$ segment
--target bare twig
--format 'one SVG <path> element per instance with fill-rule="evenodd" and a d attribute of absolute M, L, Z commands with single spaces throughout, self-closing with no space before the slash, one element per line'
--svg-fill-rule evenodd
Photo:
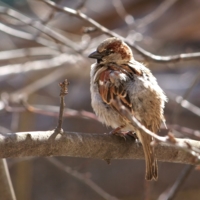
<path fill-rule="evenodd" d="M 79 50 L 79 49 L 78 45 L 71 40 L 67 38 L 50 28 L 44 25 L 39 21 L 32 20 L 32 19 L 14 10 L 9 8 L 5 8 L 0 6 L 0 13 L 6 14 L 28 25 L 40 31 L 40 32 L 45 34 L 54 40 L 66 46 L 71 48 L 73 50 L 78 52 Z M 40 38 L 33 35 L 31 39 L 37 41 L 37 38 Z"/>
<path fill-rule="evenodd" d="M 182 101 L 187 100 L 187 99 L 191 93 L 192 91 L 199 81 L 200 77 L 200 71 L 194 78 L 191 84 L 185 92 L 181 101 L 181 98 L 179 98 L 180 104 L 182 104 Z M 180 110 L 180 106 L 177 106 L 174 111 L 173 120 L 174 118 L 174 123 L 175 123 L 177 122 L 177 118 L 179 114 Z"/>
<path fill-rule="evenodd" d="M 10 35 L 21 38 L 22 39 L 29 40 L 33 40 L 33 39 L 32 35 L 28 33 L 23 31 L 17 30 L 6 25 L 2 23 L 0 23 L 0 30 Z M 42 38 L 40 42 L 43 43 L 43 41 L 46 41 L 44 42 L 48 41 L 44 39 L 44 40 Z"/>
<path fill-rule="evenodd" d="M 63 134 L 62 124 L 63 120 L 63 114 L 65 106 L 65 103 L 64 98 L 66 94 L 67 96 L 68 92 L 68 87 L 69 83 L 66 78 L 62 83 L 58 84 L 60 85 L 60 104 L 59 117 L 57 126 L 54 131 L 54 132 L 49 139 L 51 140 L 55 139 L 58 134 Z"/>
<path fill-rule="evenodd" d="M 127 13 L 125 9 L 121 0 L 112 0 L 113 6 L 115 7 L 116 11 L 118 14 L 125 22 L 129 27 L 130 29 L 130 24 L 131 26 L 134 22 L 134 19 L 131 15 Z"/>
<path fill-rule="evenodd" d="M 183 97 L 181 96 L 177 96 L 177 95 L 173 93 L 169 93 L 168 91 L 168 95 L 167 95 L 169 99 L 174 101 L 179 104 L 180 104 L 180 106 L 186 109 L 194 114 L 198 116 L 200 116 L 200 108 L 196 106 L 187 100 L 183 99 Z"/>
<path fill-rule="evenodd" d="M 176 102 L 182 106 L 184 108 L 185 108 L 191 112 L 198 116 L 200 116 L 200 108 L 191 103 L 187 100 L 183 99 L 183 97 L 181 96 L 177 96 L 176 98 Z"/>
<path fill-rule="evenodd" d="M 8 75 L 13 74 L 25 73 L 30 71 L 47 69 L 56 67 L 61 66 L 64 64 L 69 65 L 74 64 L 79 61 L 82 60 L 80 56 L 72 55 L 60 54 L 60 55 L 53 58 L 48 59 L 31 61 L 21 64 L 12 64 L 4 66 L 2 66 L 0 72 L 0 76 L 4 76 Z"/>
<path fill-rule="evenodd" d="M 177 179 L 171 188 L 163 193 L 159 196 L 158 200 L 173 200 L 174 198 L 177 194 L 180 188 L 184 183 L 194 168 L 194 166 L 192 165 L 187 165 L 182 171 Z"/>
<path fill-rule="evenodd" d="M 68 95 L 68 88 L 67 88 L 69 84 L 69 82 L 67 80 L 66 78 L 62 83 L 59 84 L 61 89 L 60 90 L 60 108 L 59 115 L 58 124 L 56 128 L 56 131 L 59 133 L 63 132 L 61 130 L 62 128 L 63 114 L 65 106 L 65 103 L 64 98 L 67 93 Z"/>
<path fill-rule="evenodd" d="M 167 124 L 167 127 L 172 130 L 174 129 L 175 130 L 179 132 L 183 135 L 186 135 L 190 137 L 188 138 L 195 138 L 193 137 L 200 138 L 200 130 L 194 130 L 190 128 L 181 126 L 176 124 L 175 125 L 171 124 Z"/>
<path fill-rule="evenodd" d="M 31 48 L 25 48 L 12 50 L 6 51 L 0 51 L 0 61 L 5 60 L 9 60 L 20 59 L 28 56 L 28 57 L 45 56 L 54 56 L 58 55 L 58 52 L 54 50 L 50 49 L 46 47 L 35 47 Z"/>
<path fill-rule="evenodd" d="M 16 200 L 16 198 L 12 184 L 8 168 L 7 164 L 6 159 L 0 159 L 0 181 L 1 185 L 0 190 L 0 199 L 12 200 Z"/>
<path fill-rule="evenodd" d="M 51 7 L 55 8 L 60 11 L 65 13 L 70 14 L 83 20 L 89 23 L 95 27 L 102 32 L 110 36 L 117 37 L 123 40 L 124 41 L 136 51 L 142 55 L 147 59 L 154 62 L 159 62 L 163 63 L 170 62 L 175 62 L 187 60 L 200 59 L 200 52 L 183 54 L 174 55 L 166 56 L 162 56 L 153 54 L 145 50 L 139 46 L 128 41 L 126 39 L 119 35 L 114 32 L 113 32 L 101 25 L 97 22 L 91 18 L 79 11 L 66 7 L 59 6 L 55 3 L 49 0 L 38 0 L 45 3 Z"/>
<path fill-rule="evenodd" d="M 52 20 L 56 14 L 56 9 L 52 9 L 50 13 L 48 15 L 44 21 L 42 21 L 42 24 L 45 25 L 51 21 L 49 20 Z M 39 37 L 41 33 L 41 30 L 40 30 L 35 34 L 35 38 Z M 56 3 L 58 4 L 61 0 L 60 0 Z"/>
<path fill-rule="evenodd" d="M 20 30 L 17 30 L 8 26 L 7 26 L 2 23 L 0 23 L 0 30 L 6 33 L 15 37 L 16 37 L 20 38 L 24 40 L 28 40 L 33 41 L 48 47 L 53 49 L 58 50 L 57 47 L 57 45 L 55 43 L 41 37 L 37 37 L 36 41 L 34 38 L 34 35 L 31 34 Z"/>
<path fill-rule="evenodd" d="M 0 101 L 0 111 L 5 110 L 5 111 L 14 113 L 17 112 L 23 112 L 27 110 L 30 112 L 43 115 L 57 117 L 59 116 L 59 108 L 58 106 L 48 105 L 30 105 L 25 99 L 21 99 L 21 101 L 19 105 L 15 106 L 11 106 L 10 103 L 9 94 L 3 93 L 1 97 L 2 99 L 2 101 Z M 100 122 L 100 121 L 96 115 L 94 113 L 83 110 L 76 110 L 68 108 L 65 108 L 64 110 L 63 117 L 73 117 L 87 119 L 91 119 Z M 5 131 L 8 132 L 10 131 Z M 22 102 L 22 106 L 21 104 Z"/>
<path fill-rule="evenodd" d="M 31 112 L 34 113 L 36 113 L 44 115 L 57 117 L 58 115 L 58 110 L 59 110 L 57 106 L 43 105 L 31 105 L 24 101 L 23 104 L 25 108 L 26 109 Z M 74 117 L 87 119 L 91 119 L 96 121 L 100 121 L 94 113 L 83 110 L 80 111 L 72 109 L 66 108 L 65 109 L 63 115 L 63 117 Z M 12 109 L 11 111 L 8 112 L 12 112 Z"/>
<path fill-rule="evenodd" d="M 65 75 L 66 70 L 65 68 L 61 68 L 56 70 L 55 70 L 44 77 L 40 79 L 35 81 L 36 82 L 31 83 L 23 88 L 20 89 L 14 92 L 10 95 L 11 101 L 16 101 L 16 102 L 20 100 L 20 101 L 25 98 L 29 95 L 42 88 L 46 86 L 50 83 L 57 80 Z"/>
<path fill-rule="evenodd" d="M 190 85 L 186 91 L 183 96 L 183 99 L 187 99 L 196 85 L 197 85 L 200 79 L 200 72 L 196 74 L 195 74 L 194 78 Z"/>
<path fill-rule="evenodd" d="M 154 10 L 149 14 L 144 17 L 140 19 L 136 20 L 136 24 L 137 28 L 141 28 L 148 25 L 149 24 L 153 22 L 157 19 L 158 19 L 171 7 L 179 0 L 166 0 L 164 1 Z"/>
<path fill-rule="evenodd" d="M 98 30 L 94 27 L 83 27 L 82 30 L 83 33 L 91 33 L 96 31 Z"/>
<path fill-rule="evenodd" d="M 68 166 L 65 165 L 61 163 L 61 162 L 54 158 L 47 158 L 48 161 L 59 169 L 63 171 L 77 179 L 88 186 L 97 193 L 103 198 L 107 200 L 117 200 L 117 198 L 113 196 L 112 196 L 106 192 L 101 188 L 94 182 L 91 179 L 77 171 L 74 170 Z"/>
<path fill-rule="evenodd" d="M 76 8 L 78 10 L 82 10 L 85 6 L 87 0 L 81 0 L 81 1 Z"/>

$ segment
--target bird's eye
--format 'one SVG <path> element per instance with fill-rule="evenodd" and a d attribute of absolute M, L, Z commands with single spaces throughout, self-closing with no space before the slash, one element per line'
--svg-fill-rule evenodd
<path fill-rule="evenodd" d="M 107 49 L 106 52 L 107 55 L 109 55 L 113 53 L 113 50 L 111 49 Z"/>

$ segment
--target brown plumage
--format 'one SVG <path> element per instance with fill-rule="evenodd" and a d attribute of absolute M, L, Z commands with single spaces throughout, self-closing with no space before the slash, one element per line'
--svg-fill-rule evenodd
<path fill-rule="evenodd" d="M 157 180 L 158 172 L 157 160 L 153 148 L 150 143 L 153 141 L 152 137 L 136 129 L 125 116 L 120 113 L 113 100 L 119 100 L 121 104 L 125 106 L 145 127 L 155 133 L 159 130 L 161 121 L 164 121 L 163 110 L 166 97 L 160 87 L 159 87 L 155 78 L 150 71 L 150 70 L 140 63 L 134 60 L 131 49 L 123 42 L 119 39 L 115 38 L 109 38 L 99 45 L 96 52 L 93 53 L 88 57 L 97 59 L 97 62 L 91 66 L 91 87 L 92 107 L 103 123 L 117 130 L 121 130 L 123 132 L 131 131 L 136 132 L 137 136 L 142 144 L 145 156 L 146 164 L 146 180 Z"/>

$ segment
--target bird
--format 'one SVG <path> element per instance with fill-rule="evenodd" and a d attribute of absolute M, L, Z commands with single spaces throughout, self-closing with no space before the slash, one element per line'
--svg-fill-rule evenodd
<path fill-rule="evenodd" d="M 111 133 L 135 133 L 142 145 L 145 158 L 146 167 L 145 180 L 158 180 L 158 169 L 157 160 L 154 149 L 154 148 L 150 143 L 155 140 L 149 135 L 141 130 L 138 130 L 119 110 L 119 104 L 123 105 L 130 113 L 133 116 L 144 126 L 151 131 L 155 133 L 159 131 L 161 123 L 165 123 L 164 112 L 165 103 L 167 98 L 164 92 L 158 84 L 156 79 L 147 67 L 134 59 L 131 48 L 121 39 L 116 37 L 110 37 L 99 44 L 96 50 L 88 56 L 89 58 L 96 59 L 96 63 L 91 65 L 90 76 L 91 105 L 94 111 L 101 121 L 107 126 L 109 126 L 114 129 Z M 121 102 L 116 105 L 115 101 Z"/>

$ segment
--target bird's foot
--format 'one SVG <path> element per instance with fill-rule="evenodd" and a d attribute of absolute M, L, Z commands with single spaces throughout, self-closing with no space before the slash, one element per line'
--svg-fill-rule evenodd
<path fill-rule="evenodd" d="M 129 136 L 134 139 L 134 140 L 139 141 L 139 140 L 135 132 L 129 131 L 125 132 L 125 134 Z"/>
<path fill-rule="evenodd" d="M 125 139 L 126 141 L 126 139 L 132 137 L 130 138 L 134 138 L 134 140 L 138 140 L 137 136 L 134 132 L 130 131 L 121 131 L 122 128 L 124 128 L 124 126 L 119 126 L 121 127 L 118 127 L 110 132 L 109 134 L 119 136 Z"/>
<path fill-rule="evenodd" d="M 114 135 L 122 137 L 126 140 L 126 138 L 124 134 L 123 133 L 122 131 L 121 133 L 121 129 L 125 126 L 121 126 L 119 127 L 118 127 L 115 129 L 109 132 L 110 135 Z"/>

